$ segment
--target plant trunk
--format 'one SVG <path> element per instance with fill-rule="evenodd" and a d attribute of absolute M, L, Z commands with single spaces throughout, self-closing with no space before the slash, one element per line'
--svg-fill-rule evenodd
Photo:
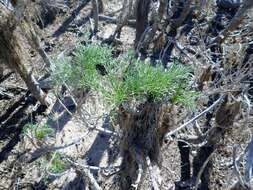
<path fill-rule="evenodd" d="M 121 171 L 120 189 L 137 189 L 140 187 L 147 170 L 147 166 L 146 158 L 149 158 L 152 166 L 159 168 L 160 162 L 160 152 L 163 142 L 164 135 L 172 128 L 174 127 L 175 111 L 174 106 L 163 105 L 154 103 L 147 102 L 142 104 L 137 108 L 138 112 L 130 113 L 121 108 L 120 113 L 121 113 L 120 126 L 123 131 L 122 150 L 123 155 L 122 172 Z M 149 175 L 153 175 L 158 179 L 155 181 L 159 181 L 159 174 L 153 174 L 155 173 Z"/>
<path fill-rule="evenodd" d="M 24 50 L 25 48 L 23 44 L 22 40 L 17 30 L 21 28 L 18 27 L 18 22 L 15 17 L 13 13 L 9 11 L 6 7 L 0 4 L 0 56 L 9 68 L 10 68 L 19 74 L 26 84 L 29 90 L 40 103 L 44 105 L 50 105 L 46 98 L 46 94 L 42 91 L 32 73 L 33 72 L 29 72 L 25 65 L 27 63 L 30 61 L 28 57 L 29 57 Z"/>

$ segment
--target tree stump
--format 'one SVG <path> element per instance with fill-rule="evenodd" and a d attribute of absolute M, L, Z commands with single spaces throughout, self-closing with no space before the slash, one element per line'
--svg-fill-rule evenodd
<path fill-rule="evenodd" d="M 151 102 L 146 102 L 137 106 L 137 111 L 132 113 L 128 113 L 124 108 L 120 109 L 121 116 L 120 117 L 120 126 L 123 131 L 122 148 L 123 159 L 122 166 L 123 170 L 121 171 L 120 180 L 120 189 L 139 189 L 148 170 L 151 179 L 159 186 L 161 181 L 159 174 L 159 167 L 161 164 L 160 156 L 160 152 L 164 139 L 165 134 L 175 126 L 175 109 L 174 105 L 170 105 Z"/>
<path fill-rule="evenodd" d="M 26 84 L 28 88 L 33 95 L 41 104 L 45 105 L 49 105 L 46 94 L 42 91 L 34 77 L 31 71 L 29 71 L 25 65 L 30 62 L 29 55 L 23 50 L 27 49 L 25 48 L 20 33 L 20 29 L 19 25 L 22 24 L 21 17 L 17 19 L 13 12 L 7 9 L 4 5 L 0 4 L 0 57 L 7 66 L 14 71 L 19 74 Z"/>

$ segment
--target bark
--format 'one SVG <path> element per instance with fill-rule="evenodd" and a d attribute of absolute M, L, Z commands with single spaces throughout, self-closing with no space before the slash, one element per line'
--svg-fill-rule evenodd
<path fill-rule="evenodd" d="M 167 42 L 162 56 L 162 61 L 165 67 L 166 65 L 170 59 L 171 55 L 171 53 L 174 47 L 174 43 L 171 42 L 170 38 L 174 39 L 177 35 L 178 31 L 178 28 L 182 26 L 184 22 L 190 15 L 192 8 L 191 10 L 191 5 L 193 2 L 193 0 L 178 0 L 172 9 L 172 17 L 168 19 L 168 25 L 170 26 L 167 38 Z"/>
<path fill-rule="evenodd" d="M 148 24 L 148 16 L 151 0 L 138 0 L 137 7 L 136 24 L 136 35 L 135 42 L 135 46 L 136 48 L 138 44 L 141 38 L 141 37 L 145 30 Z"/>
<path fill-rule="evenodd" d="M 203 165 L 208 158 L 215 150 L 219 145 L 225 133 L 226 132 L 233 127 L 234 120 L 237 115 L 239 114 L 240 110 L 240 102 L 234 101 L 229 101 L 229 97 L 227 96 L 226 95 L 225 99 L 218 109 L 215 115 L 215 122 L 216 126 L 210 129 L 208 133 L 207 142 L 204 146 L 201 147 L 197 154 L 194 158 L 193 163 L 193 179 L 197 179 L 197 177 Z M 211 189 L 209 188 L 210 180 L 210 175 L 212 168 L 212 159 L 210 159 L 207 164 L 200 178 L 201 182 L 199 186 L 199 189 Z"/>
<path fill-rule="evenodd" d="M 218 44 L 225 40 L 228 36 L 230 32 L 232 32 L 241 24 L 244 17 L 247 13 L 247 12 L 251 10 L 253 6 L 253 1 L 251 0 L 245 0 L 242 5 L 239 9 L 236 14 L 231 21 L 227 27 L 213 40 L 212 44 L 214 43 L 218 43 Z"/>
<path fill-rule="evenodd" d="M 93 9 L 92 11 L 94 22 L 93 34 L 96 34 L 98 31 L 99 15 L 99 13 L 102 13 L 104 9 L 103 1 L 101 0 L 92 0 L 92 8 L 93 6 L 92 10 Z"/>
<path fill-rule="evenodd" d="M 29 72 L 25 65 L 27 63 L 31 60 L 28 59 L 29 56 L 25 53 L 23 43 L 20 36 L 17 30 L 21 28 L 17 27 L 19 23 L 13 13 L 9 11 L 6 7 L 0 4 L 0 55 L 4 61 L 7 65 L 9 67 L 13 70 L 19 74 L 26 84 L 28 88 L 34 96 L 41 104 L 45 105 L 49 105 L 49 102 L 47 101 L 46 94 L 42 91 L 32 73 L 33 72 Z"/>
<path fill-rule="evenodd" d="M 147 167 L 146 158 L 150 159 L 151 165 L 159 168 L 160 164 L 160 152 L 162 145 L 164 141 L 165 134 L 175 126 L 175 107 L 172 105 L 162 105 L 150 102 L 146 102 L 138 106 L 138 112 L 127 112 L 122 106 L 120 109 L 120 126 L 123 131 L 122 148 L 123 157 L 122 170 L 119 182 L 120 189 L 130 189 L 131 186 L 137 189 L 141 186 L 142 180 L 147 171 Z M 159 173 L 155 177 L 159 179 Z M 154 180 L 158 182 L 159 180 Z"/>
<path fill-rule="evenodd" d="M 94 27 L 92 32 L 94 33 L 92 34 L 96 34 L 98 30 L 99 15 L 98 17 L 99 9 L 98 0 L 92 0 L 92 4 L 93 10 L 92 9 L 94 22 Z"/>
<path fill-rule="evenodd" d="M 149 30 L 143 34 L 143 36 L 138 43 L 137 51 L 140 47 L 141 48 L 144 50 L 146 50 L 147 49 L 149 44 L 151 43 L 155 36 L 158 29 L 159 29 L 159 25 L 161 25 L 162 18 L 165 12 L 167 5 L 165 0 L 161 0 L 157 2 L 159 3 L 152 3 L 152 15 L 151 13 L 152 24 L 150 30 Z"/>

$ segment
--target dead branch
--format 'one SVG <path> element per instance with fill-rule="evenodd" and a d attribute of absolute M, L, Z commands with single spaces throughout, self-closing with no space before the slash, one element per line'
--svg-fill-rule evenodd
<path fill-rule="evenodd" d="M 1 4 L 0 5 L 0 34 L 1 32 L 0 39 L 1 44 L 0 53 L 1 57 L 5 60 L 5 63 L 12 69 L 18 73 L 25 82 L 31 92 L 40 103 L 44 105 L 49 105 L 46 94 L 42 91 L 34 77 L 31 71 L 29 71 L 24 64 L 31 61 L 27 58 L 30 56 L 24 54 L 22 41 L 16 30 L 18 26 L 18 22 L 14 14 L 7 9 L 6 7 Z"/>
<path fill-rule="evenodd" d="M 145 49 L 147 49 L 148 46 L 153 39 L 159 27 L 160 24 L 161 26 L 161 22 L 167 6 L 166 3 L 166 1 L 162 0 L 160 0 L 155 3 L 154 1 L 152 4 L 152 9 L 151 7 L 152 13 L 152 17 L 151 15 L 152 20 L 151 22 L 153 23 L 150 30 L 149 30 L 145 33 L 144 31 L 142 38 L 141 36 L 141 40 L 138 43 L 137 47 L 137 51 L 141 50 L 140 49 L 140 48 Z"/>
<path fill-rule="evenodd" d="M 102 190 L 102 189 L 99 185 L 94 177 L 89 170 L 81 170 L 84 175 L 88 180 L 92 187 L 96 190 Z"/>
<path fill-rule="evenodd" d="M 89 129 L 98 131 L 108 135 L 111 135 L 116 137 L 120 137 L 120 133 L 119 135 L 117 132 L 112 131 L 108 129 L 107 129 L 94 125 L 94 127 L 90 126 L 92 125 L 87 121 L 87 118 L 85 118 L 84 114 L 81 113 L 79 114 L 82 119 L 87 125 L 86 125 Z"/>
<path fill-rule="evenodd" d="M 246 162 L 245 175 L 245 179 L 247 183 L 250 183 L 250 181 L 252 177 L 253 161 L 253 136 L 251 140 L 251 141 L 248 145 L 249 148 Z M 248 106 L 247 115 L 247 117 L 245 121 L 246 123 L 247 128 L 248 126 L 249 120 L 251 109 L 251 105 L 250 101 L 246 95 L 244 95 L 244 97 Z"/>
<path fill-rule="evenodd" d="M 239 170 L 238 165 L 237 161 L 238 162 L 236 158 L 236 149 L 237 151 L 236 147 L 233 147 L 233 162 L 235 174 L 238 180 L 238 181 L 243 188 L 245 188 L 245 184 L 246 184 L 244 179 L 243 176 L 242 176 L 240 171 Z"/>
<path fill-rule="evenodd" d="M 194 0 L 187 0 L 184 4 L 183 10 L 182 10 L 179 18 L 175 19 L 171 19 L 171 29 L 173 30 L 177 30 L 181 25 L 182 27 L 182 25 L 186 18 L 189 14 L 191 9 L 191 5 L 193 1 Z"/>
<path fill-rule="evenodd" d="M 94 35 L 98 30 L 99 16 L 98 17 L 99 9 L 98 0 L 92 0 L 92 4 L 93 8 L 92 10 L 94 22 L 94 28 L 92 32 L 93 32 Z"/>
<path fill-rule="evenodd" d="M 217 110 L 215 116 L 215 120 L 216 126 L 212 128 L 211 129 L 207 138 L 207 142 L 205 146 L 201 147 L 195 158 L 194 156 L 193 163 L 193 177 L 199 179 L 197 178 L 201 178 L 202 180 L 201 184 L 201 188 L 208 188 L 209 181 L 210 169 L 212 165 L 211 159 L 210 157 L 217 148 L 220 143 L 225 132 L 232 128 L 233 126 L 234 121 L 235 117 L 239 114 L 238 106 L 241 104 L 238 102 L 233 100 L 232 102 L 228 99 L 231 98 L 227 95 L 226 94 L 223 101 Z M 207 175 L 202 175 L 199 177 L 200 173 L 200 170 L 202 174 L 204 171 Z M 203 165 L 208 165 L 209 162 L 210 164 L 206 169 L 206 166 L 203 169 Z M 196 184 L 195 189 L 197 185 L 198 187 L 198 184 Z"/>
<path fill-rule="evenodd" d="M 0 95 L 9 99 L 13 98 L 14 96 L 14 95 L 7 92 L 6 91 L 5 89 L 0 86 Z"/>
<path fill-rule="evenodd" d="M 244 17 L 251 8 L 252 10 L 253 5 L 253 1 L 251 0 L 244 0 L 241 7 L 239 9 L 236 14 L 231 21 L 227 27 L 222 31 L 220 33 L 211 43 L 212 44 L 218 43 L 219 44 L 227 38 L 229 34 L 230 33 L 236 29 L 241 23 Z"/>
<path fill-rule="evenodd" d="M 121 166 L 108 166 L 104 167 L 100 166 L 94 166 L 86 165 L 75 162 L 66 156 L 63 156 L 63 159 L 70 163 L 74 165 L 82 168 L 85 169 L 96 171 L 100 171 L 113 170 L 114 172 L 115 173 L 120 171 L 121 170 Z"/>
<path fill-rule="evenodd" d="M 140 41 L 143 34 L 146 30 L 148 23 L 148 15 L 150 7 L 151 0 L 138 0 L 137 5 L 136 23 L 136 32 L 135 43 L 135 47 L 137 47 L 139 42 Z"/>
<path fill-rule="evenodd" d="M 38 36 L 37 36 L 34 28 L 31 23 L 31 22 L 28 18 L 24 17 L 22 24 L 20 24 L 20 28 L 21 28 L 23 33 L 24 33 L 27 40 L 30 46 L 36 50 L 39 54 L 43 60 L 46 65 L 47 69 L 48 67 L 49 69 L 52 64 L 51 61 L 46 53 L 42 47 L 41 48 L 40 42 Z"/>
<path fill-rule="evenodd" d="M 112 23 L 117 24 L 118 19 L 114 17 L 106 15 L 99 15 L 99 19 L 102 20 L 107 21 Z M 128 25 L 132 27 L 134 27 L 136 24 L 136 20 L 132 19 L 131 20 L 127 20 L 126 26 L 127 25 Z"/>
<path fill-rule="evenodd" d="M 115 38 L 117 35 L 117 38 L 120 38 L 121 31 L 124 26 L 125 26 L 130 15 L 131 11 L 133 7 L 133 0 L 124 0 L 123 5 L 122 11 L 118 18 L 117 26 L 112 36 L 112 38 Z"/>
<path fill-rule="evenodd" d="M 224 96 L 223 94 L 221 97 L 210 106 L 202 112 L 190 120 L 174 130 L 169 132 L 169 133 L 166 134 L 164 139 L 167 140 L 165 139 L 169 139 L 169 137 L 177 132 L 187 126 L 193 122 L 198 119 L 206 113 L 210 111 L 211 110 L 223 100 Z"/>
<path fill-rule="evenodd" d="M 90 131 L 86 132 L 86 133 L 76 140 L 75 140 L 72 142 L 65 145 L 59 146 L 52 146 L 43 144 L 42 147 L 38 147 L 36 143 L 34 142 L 34 138 L 29 135 L 26 135 L 29 137 L 30 141 L 34 146 L 37 149 L 33 152 L 29 153 L 30 154 L 24 161 L 28 163 L 32 162 L 37 159 L 44 155 L 49 153 L 52 152 L 62 150 L 69 147 L 79 144 L 84 138 L 86 138 L 89 133 L 89 132 Z"/>
<path fill-rule="evenodd" d="M 171 40 L 170 42 L 171 37 L 173 40 L 177 35 L 179 27 L 181 27 L 192 9 L 192 6 L 193 0 L 189 0 L 184 2 L 182 6 L 183 6 L 182 9 L 178 7 L 180 6 L 181 2 L 182 1 L 178 0 L 173 3 L 175 3 L 173 7 L 172 5 L 171 12 L 172 13 L 168 16 L 167 21 L 168 25 L 168 29 L 165 30 L 168 31 L 168 35 L 165 41 L 168 41 L 164 44 L 166 44 L 161 53 L 162 56 L 161 57 L 163 63 L 166 67 L 166 65 L 169 60 L 169 58 L 174 47 L 174 42 L 173 44 Z M 178 15 L 179 13 L 179 16 L 175 18 L 173 18 L 173 16 Z"/>

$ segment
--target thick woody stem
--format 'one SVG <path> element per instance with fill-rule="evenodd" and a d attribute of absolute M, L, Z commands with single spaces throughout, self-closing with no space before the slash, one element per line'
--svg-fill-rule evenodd
<path fill-rule="evenodd" d="M 18 73 L 24 81 L 31 92 L 34 96 L 41 104 L 45 105 L 49 105 L 46 94 L 43 92 L 36 80 L 32 74 L 32 72 L 29 72 L 25 65 L 25 63 L 29 62 L 30 61 L 27 57 L 23 50 L 22 43 L 19 36 L 18 36 L 16 31 L 15 30 L 18 24 L 17 23 L 16 17 L 4 6 L 0 4 L 0 42 L 1 46 L 0 51 L 0 55 L 9 67 Z"/>

